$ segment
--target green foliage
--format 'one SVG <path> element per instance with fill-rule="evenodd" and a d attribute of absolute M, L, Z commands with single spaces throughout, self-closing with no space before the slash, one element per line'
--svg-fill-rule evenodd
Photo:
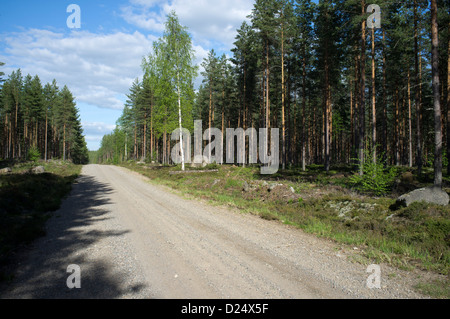
<path fill-rule="evenodd" d="M 29 74 L 23 77 L 20 69 L 13 72 L 3 84 L 0 91 L 0 151 L 5 158 L 9 160 L 26 159 L 35 161 L 41 157 L 45 159 L 54 158 L 70 159 L 77 163 L 87 163 L 87 148 L 80 121 L 79 112 L 76 107 L 75 98 L 66 86 L 60 91 L 55 80 L 43 86 L 38 75 L 33 76 Z M 26 150 L 21 153 L 20 148 Z"/>
<path fill-rule="evenodd" d="M 382 155 L 378 155 L 374 162 L 373 151 L 367 151 L 366 149 L 364 159 L 365 157 L 364 163 L 359 164 L 360 170 L 362 168 L 363 175 L 356 174 L 350 177 L 350 183 L 358 189 L 364 192 L 372 193 L 378 196 L 386 194 L 394 182 L 397 175 L 397 168 L 395 167 L 387 168 L 385 163 Z"/>
<path fill-rule="evenodd" d="M 36 162 L 40 159 L 41 155 L 39 150 L 38 148 L 33 146 L 33 147 L 30 148 L 28 152 L 28 160 L 31 161 Z"/>

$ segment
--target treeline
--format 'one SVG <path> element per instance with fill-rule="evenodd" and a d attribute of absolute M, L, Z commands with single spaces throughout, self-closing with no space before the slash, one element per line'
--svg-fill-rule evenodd
<path fill-rule="evenodd" d="M 0 159 L 9 160 L 28 160 L 30 153 L 46 161 L 52 159 L 72 160 L 75 164 L 85 164 L 89 162 L 88 152 L 75 99 L 66 85 L 61 90 L 57 85 L 56 80 L 43 86 L 38 76 L 26 75 L 24 78 L 20 69 L 12 72 L 6 80 L 1 78 L 5 74 L 0 74 Z"/>
<path fill-rule="evenodd" d="M 212 49 L 203 63 L 203 81 L 192 105 L 183 109 L 186 121 L 182 125 L 192 131 L 192 119 L 201 119 L 205 129 L 212 127 L 222 128 L 280 128 L 280 158 L 283 168 L 289 165 L 323 164 L 326 171 L 333 164 L 361 163 L 369 152 L 375 160 L 385 160 L 387 164 L 414 166 L 420 168 L 433 165 L 435 154 L 441 155 L 435 132 L 442 134 L 444 156 L 450 153 L 450 35 L 449 3 L 442 0 L 432 1 L 437 6 L 436 19 L 432 20 L 431 2 L 422 0 L 398 1 L 369 1 L 371 5 L 378 5 L 381 11 L 381 21 L 371 20 L 373 7 L 363 0 L 320 1 L 316 4 L 309 0 L 256 0 L 248 23 L 244 22 L 238 31 L 231 58 L 219 56 Z M 143 80 L 135 82 L 130 90 L 129 100 L 115 132 L 104 139 L 99 155 L 102 160 L 142 159 L 169 163 L 170 139 L 168 135 L 177 125 L 176 101 L 158 98 L 149 65 L 156 65 L 150 60 L 145 64 Z M 436 21 L 438 42 L 435 69 L 432 62 L 432 21 Z M 440 106 L 439 115 L 436 117 L 436 98 Z M 441 118 L 440 126 L 436 126 L 434 118 Z M 439 87 L 438 95 L 433 88 Z"/>
<path fill-rule="evenodd" d="M 141 82 L 137 78 L 130 89 L 123 113 L 118 121 L 116 130 L 103 138 L 96 162 L 102 163 L 109 162 L 117 163 L 129 159 L 155 161 L 167 164 L 171 162 L 171 134 L 177 128 L 185 128 L 192 131 L 193 125 L 193 109 L 195 101 L 194 82 L 198 69 L 193 63 L 194 55 L 192 40 L 185 27 L 181 26 L 175 12 L 169 15 L 165 24 L 166 28 L 163 37 L 153 43 L 153 53 L 143 58 L 142 67 L 144 74 Z"/>

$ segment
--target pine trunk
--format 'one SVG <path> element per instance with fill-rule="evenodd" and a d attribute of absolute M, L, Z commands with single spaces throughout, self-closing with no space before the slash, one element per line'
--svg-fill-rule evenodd
<path fill-rule="evenodd" d="M 421 84 L 419 66 L 419 54 L 418 31 L 417 4 L 417 0 L 414 0 L 414 46 L 415 68 L 415 93 L 416 115 L 416 129 L 417 139 L 416 143 L 417 151 L 417 157 L 418 175 L 420 176 L 422 173 L 423 160 L 422 159 L 422 145 L 421 112 L 421 103 L 420 99 L 421 91 Z"/>
<path fill-rule="evenodd" d="M 366 53 L 365 55 L 366 47 L 366 20 L 363 20 L 362 25 L 361 39 L 361 43 L 360 78 L 360 94 L 359 117 L 359 125 L 358 148 L 358 155 L 360 167 L 359 173 L 362 177 L 363 173 L 364 154 L 365 132 L 365 81 L 366 83 L 365 67 Z M 362 14 L 365 15 L 365 1 L 363 0 L 361 1 L 362 7 Z"/>
<path fill-rule="evenodd" d="M 372 33 L 371 31 L 372 39 L 372 138 L 373 156 L 373 160 L 375 164 L 377 157 L 377 130 L 376 107 L 376 80 L 375 75 L 376 77 L 375 70 L 375 29 L 376 28 L 372 27 Z"/>
<path fill-rule="evenodd" d="M 431 16 L 432 20 L 431 24 L 432 36 L 432 81 L 434 105 L 435 135 L 435 148 L 434 171 L 434 186 L 441 188 L 442 186 L 442 130 L 441 113 L 440 94 L 439 90 L 440 86 L 439 69 L 439 41 L 438 36 L 437 7 L 437 0 L 431 0 Z"/>

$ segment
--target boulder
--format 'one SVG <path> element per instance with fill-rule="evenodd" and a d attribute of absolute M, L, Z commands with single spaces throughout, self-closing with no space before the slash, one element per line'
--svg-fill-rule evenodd
<path fill-rule="evenodd" d="M 425 202 L 445 206 L 449 204 L 450 199 L 448 194 L 439 187 L 430 187 L 428 188 L 424 188 L 415 190 L 411 192 L 401 196 L 397 199 L 396 204 L 397 208 L 402 206 L 405 207 L 411 206 L 410 205 L 415 202 Z"/>
<path fill-rule="evenodd" d="M 35 167 L 31 169 L 31 173 L 34 174 L 41 174 L 45 172 L 45 168 L 42 166 L 37 166 L 39 167 Z"/>
<path fill-rule="evenodd" d="M 3 174 L 8 174 L 12 172 L 12 169 L 8 167 L 6 168 L 0 169 L 0 175 Z"/>
<path fill-rule="evenodd" d="M 209 164 L 210 164 L 208 157 L 204 156 L 195 156 L 191 164 L 191 167 L 196 168 L 204 168 Z"/>

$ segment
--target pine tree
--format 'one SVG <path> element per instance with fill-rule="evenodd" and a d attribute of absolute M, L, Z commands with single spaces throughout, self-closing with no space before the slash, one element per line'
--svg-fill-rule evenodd
<path fill-rule="evenodd" d="M 209 97 L 208 120 L 208 128 L 210 129 L 214 127 L 216 99 L 219 83 L 220 70 L 219 67 L 219 61 L 213 48 L 202 63 L 202 67 L 204 68 L 204 72 L 201 73 L 204 78 L 203 83 L 209 92 Z"/>
<path fill-rule="evenodd" d="M 47 83 L 44 88 L 44 97 L 45 103 L 44 107 L 45 111 L 45 135 L 44 140 L 45 138 L 44 153 L 44 160 L 47 161 L 48 159 L 48 135 L 49 131 L 48 124 L 50 117 L 51 127 L 52 128 L 54 127 L 54 111 L 57 109 L 59 101 L 58 97 L 59 95 L 59 89 L 57 85 L 56 80 L 53 80 L 51 84 Z M 52 129 L 49 130 L 52 134 L 55 131 Z"/>
<path fill-rule="evenodd" d="M 75 120 L 76 120 L 74 111 L 75 105 L 74 98 L 72 94 L 69 90 L 65 85 L 59 94 L 61 102 L 58 107 L 55 111 L 55 115 L 60 134 L 62 135 L 62 151 L 63 155 L 62 159 L 65 161 L 68 157 L 67 156 L 69 143 L 71 135 Z"/>
<path fill-rule="evenodd" d="M 316 5 L 309 0 L 299 0 L 296 8 L 297 28 L 298 31 L 294 45 L 295 50 L 299 58 L 298 65 L 301 65 L 301 69 L 298 70 L 299 75 L 301 72 L 301 80 L 299 79 L 301 90 L 302 101 L 301 104 L 301 148 L 302 170 L 306 170 L 307 131 L 307 112 L 306 108 L 307 104 L 307 87 L 309 68 L 311 64 L 312 54 L 311 50 L 312 48 L 313 28 L 314 6 Z M 296 113 L 294 118 L 297 118 Z"/>
<path fill-rule="evenodd" d="M 3 81 L 4 83 L 3 77 L 5 74 L 4 72 L 0 71 L 0 85 Z M 4 62 L 0 62 L 0 67 L 4 66 L 5 64 Z"/>

